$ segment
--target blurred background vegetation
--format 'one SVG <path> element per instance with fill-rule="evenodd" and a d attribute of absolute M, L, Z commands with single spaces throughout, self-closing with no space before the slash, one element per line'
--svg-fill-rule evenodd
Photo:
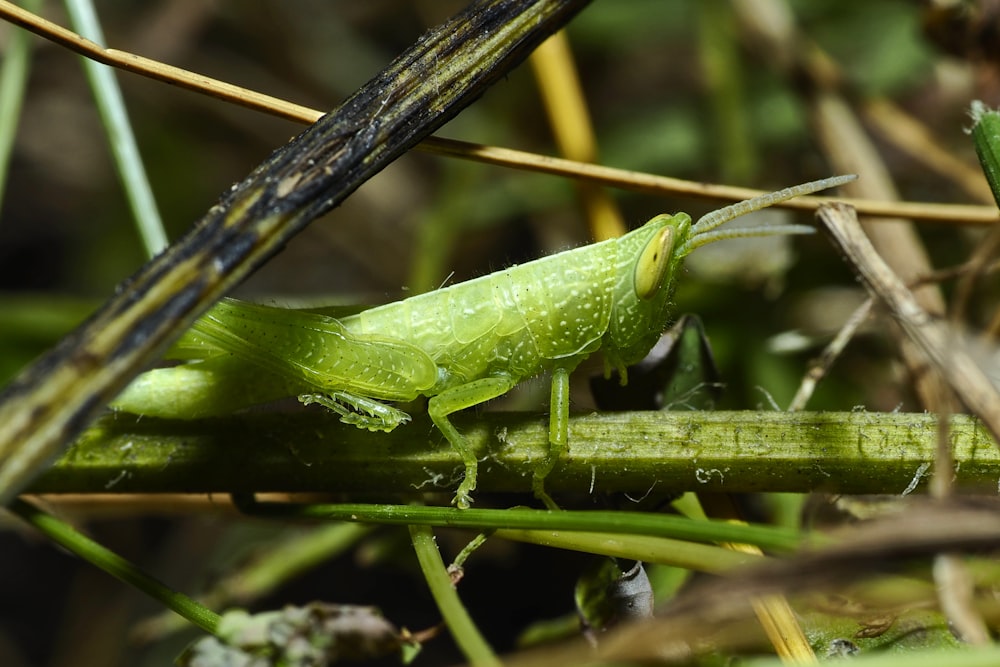
<path fill-rule="evenodd" d="M 807 103 L 811 85 L 782 64 L 750 21 L 771 9 L 772 2 L 596 1 L 567 30 L 595 129 L 601 164 L 681 178 L 773 189 L 835 174 Z M 241 295 L 279 303 L 379 303 L 458 281 L 591 240 L 575 187 L 570 181 L 414 152 L 400 159 L 300 236 L 240 289 Z M 34 37 L 30 81 L 0 210 L 0 381 L 5 381 L 114 289 L 145 260 L 77 56 Z M 109 45 L 321 109 L 332 108 L 431 27 L 465 4 L 425 0 L 192 2 L 188 1 L 98 3 Z M 890 136 L 870 112 L 872 101 L 890 101 L 943 152 L 975 171 L 975 156 L 965 130 L 970 100 L 1000 103 L 988 34 L 973 21 L 945 21 L 931 2 L 795 1 L 786 6 L 801 32 L 839 71 L 839 88 L 855 109 L 904 200 L 989 204 L 988 191 L 931 162 L 920 135 Z M 821 235 L 757 244 L 721 244 L 695 253 L 677 295 L 677 313 L 695 312 L 703 319 L 726 388 L 720 406 L 741 410 L 787 405 L 808 362 L 865 296 L 849 270 Z M 135 619 L 156 611 L 143 597 L 30 537 L 9 532 L 0 537 L 0 662 L 7 665 L 164 664 L 190 636 L 139 648 L 123 641 Z M 130 75 L 118 74 L 167 231 L 174 239 L 270 152 L 301 130 L 296 125 Z M 286 529 L 227 517 L 198 516 L 186 519 L 106 518 L 88 524 L 99 539 L 191 592 Z M 492 643 L 504 652 L 532 622 L 569 613 L 580 555 L 493 542 L 460 591 Z M 411 560 L 405 532 L 385 529 L 253 606 L 263 608 L 316 599 L 377 605 L 400 626 L 425 627 L 436 622 L 436 613 Z M 557 153 L 531 68 L 523 65 L 438 133 L 442 136 L 548 154 Z M 921 410 L 898 366 L 883 327 L 871 327 L 854 340 L 810 404 L 809 409 Z M 984 239 L 982 230 L 923 223 L 918 230 L 936 268 L 958 264 Z M 630 227 L 662 212 L 685 211 L 697 216 L 720 205 L 699 199 L 612 193 Z M 973 295 L 968 325 L 987 327 L 998 290 L 988 283 Z M 421 664 L 456 661 L 459 657 L 443 637 L 429 646 Z M 65 25 L 59 4 L 45 3 L 44 14 Z M 16 29 L 0 24 L 0 52 Z M 590 399 L 576 391 L 575 406 L 586 410 Z M 461 546 L 463 537 L 444 536 L 444 544 Z"/>

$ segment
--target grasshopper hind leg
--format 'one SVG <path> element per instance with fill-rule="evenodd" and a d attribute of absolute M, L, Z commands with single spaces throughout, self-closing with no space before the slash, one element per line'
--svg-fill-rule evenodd
<path fill-rule="evenodd" d="M 334 391 L 326 394 L 315 393 L 299 395 L 299 401 L 304 405 L 316 403 L 339 414 L 342 422 L 372 431 L 390 431 L 400 425 L 410 421 L 410 416 L 405 412 L 376 400 L 341 391 Z"/>

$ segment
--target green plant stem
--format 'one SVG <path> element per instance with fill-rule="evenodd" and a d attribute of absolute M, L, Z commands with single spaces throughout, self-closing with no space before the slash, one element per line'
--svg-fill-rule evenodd
<path fill-rule="evenodd" d="M 21 109 L 27 84 L 32 44 L 27 34 L 18 31 L 11 35 L 4 51 L 0 69 L 0 210 L 2 210 L 5 187 L 8 181 L 7 174 L 13 149 Z M 24 9 L 34 12 L 42 5 L 41 0 L 28 0 L 23 3 Z"/>
<path fill-rule="evenodd" d="M 976 152 L 996 202 L 1000 207 L 1000 114 L 995 110 L 990 109 L 983 103 L 979 101 L 973 101 L 971 108 L 971 115 L 973 119 L 973 126 L 971 132 Z"/>
<path fill-rule="evenodd" d="M 749 127 L 746 97 L 742 92 L 748 78 L 742 68 L 742 59 L 739 52 L 735 17 L 729 4 L 718 0 L 708 0 L 697 3 L 699 35 L 699 55 L 710 107 L 712 126 L 710 134 L 719 138 L 711 145 L 716 153 L 716 161 L 723 182 L 745 183 L 758 169 L 752 143 L 755 132 Z"/>
<path fill-rule="evenodd" d="M 257 503 L 241 498 L 241 508 L 249 514 L 272 518 L 341 520 L 400 525 L 413 524 L 481 530 L 492 529 L 566 531 L 601 533 L 620 533 L 706 542 L 727 541 L 751 543 L 773 550 L 790 551 L 801 545 L 798 532 L 769 526 L 737 524 L 724 521 L 697 521 L 673 515 L 620 511 L 552 511 L 523 508 L 497 509 L 461 509 L 413 505 L 316 504 Z"/>
<path fill-rule="evenodd" d="M 744 492 L 765 491 L 900 494 L 923 491 L 936 454 L 936 418 L 928 414 L 745 412 L 624 412 L 571 417 L 568 455 L 558 462 L 546 483 L 550 493 L 588 495 L 618 491 L 640 496 L 648 492 Z M 463 468 L 459 457 L 424 415 L 390 433 L 370 433 L 339 422 L 336 416 L 317 409 L 290 414 L 247 414 L 229 418 L 197 421 L 164 421 L 123 414 L 107 415 L 86 431 L 73 448 L 31 488 L 35 492 L 57 493 L 258 492 L 335 492 L 390 498 L 421 496 L 430 492 L 452 493 Z M 490 492 L 528 492 L 533 469 L 548 453 L 548 421 L 543 414 L 485 413 L 456 415 L 455 424 L 484 462 L 481 466 L 480 497 Z M 996 489 L 1000 474 L 1000 453 L 979 422 L 967 416 L 955 416 L 950 422 L 957 489 Z"/>
<path fill-rule="evenodd" d="M 144 572 L 132 563 L 83 535 L 67 524 L 27 502 L 17 499 L 10 504 L 9 509 L 57 544 L 122 581 L 136 587 L 206 632 L 215 634 L 220 616 L 187 596 L 177 592 Z"/>
<path fill-rule="evenodd" d="M 109 145 L 133 215 L 148 257 L 153 257 L 168 245 L 167 237 L 138 148 L 122 95 L 112 68 L 85 58 L 81 58 L 84 69 L 95 97 L 95 101 L 108 137 Z M 71 23 L 79 34 L 98 44 L 105 44 L 103 32 L 95 9 L 91 0 L 66 0 L 65 4 Z"/>
<path fill-rule="evenodd" d="M 432 529 L 428 526 L 412 525 L 409 530 L 414 549 L 426 580 L 437 605 L 453 637 L 461 650 L 470 663 L 480 667 L 501 665 L 500 661 L 480 633 L 458 596 L 436 544 Z"/>
<path fill-rule="evenodd" d="M 600 533 L 551 530 L 498 530 L 493 533 L 494 538 L 524 542 L 538 545 L 649 563 L 671 566 L 699 572 L 721 574 L 759 560 L 759 557 L 714 546 L 689 541 L 642 535 L 629 535 L 618 533 Z M 724 528 L 719 528 L 722 533 L 726 532 Z"/>
<path fill-rule="evenodd" d="M 265 550 L 259 558 L 255 558 L 228 572 L 206 592 L 199 596 L 200 603 L 217 609 L 223 609 L 236 605 L 246 605 L 271 593 L 282 584 L 354 547 L 361 538 L 371 532 L 373 526 L 347 523 L 333 523 L 317 527 L 304 534 L 283 538 L 280 543 Z M 142 621 L 134 628 L 132 635 L 136 640 L 145 642 L 161 639 L 168 634 L 186 627 L 184 620 L 173 614 L 165 613 Z"/>
<path fill-rule="evenodd" d="M 489 538 L 493 533 L 493 531 L 479 532 L 474 538 L 468 542 L 456 556 L 449 568 L 463 568 L 465 563 L 472 554 L 485 544 Z"/>

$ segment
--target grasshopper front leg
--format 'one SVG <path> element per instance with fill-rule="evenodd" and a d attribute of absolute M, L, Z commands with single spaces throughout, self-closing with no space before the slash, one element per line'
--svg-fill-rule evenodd
<path fill-rule="evenodd" d="M 570 375 L 579 362 L 575 361 L 571 364 L 557 366 L 552 370 L 550 402 L 549 451 L 545 461 L 533 470 L 532 489 L 534 495 L 550 509 L 560 509 L 544 488 L 544 481 L 560 458 L 568 452 L 568 438 Z"/>

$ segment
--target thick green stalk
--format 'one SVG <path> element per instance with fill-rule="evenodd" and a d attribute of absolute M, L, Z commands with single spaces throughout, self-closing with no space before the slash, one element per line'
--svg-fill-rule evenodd
<path fill-rule="evenodd" d="M 747 412 L 624 412 L 571 417 L 568 455 L 558 462 L 546 483 L 548 491 L 562 496 L 627 491 L 639 497 L 651 489 L 658 493 L 687 491 L 728 492 L 825 490 L 834 493 L 906 493 L 924 490 L 936 455 L 936 417 L 928 414 Z M 297 414 L 251 414 L 201 421 L 166 421 L 121 414 L 105 416 L 84 433 L 73 448 L 32 487 L 32 491 L 58 493 L 131 492 L 334 492 L 389 498 L 435 492 L 452 493 L 463 468 L 460 458 L 423 415 L 389 433 L 370 433 L 339 422 L 335 414 L 307 410 Z M 540 414 L 487 413 L 457 415 L 454 421 L 483 461 L 479 492 L 529 492 L 532 472 L 548 451 L 548 420 Z M 950 422 L 957 488 L 995 490 L 1000 476 L 1000 453 L 980 422 L 967 416 L 954 416 Z"/>

